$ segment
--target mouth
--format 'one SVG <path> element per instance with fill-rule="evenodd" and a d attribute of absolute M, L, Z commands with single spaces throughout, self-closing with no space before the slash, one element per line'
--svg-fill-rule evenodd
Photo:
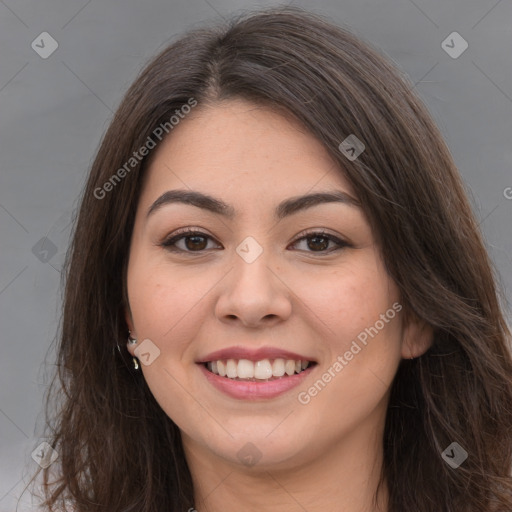
<path fill-rule="evenodd" d="M 302 359 L 287 359 L 281 358 L 269 359 L 267 358 L 255 361 L 243 359 L 220 359 L 201 363 L 207 371 L 215 375 L 235 381 L 244 382 L 266 382 L 278 380 L 300 374 L 306 370 L 316 365 L 316 362 Z"/>
<path fill-rule="evenodd" d="M 212 353 L 196 362 L 207 382 L 214 389 L 231 398 L 242 400 L 268 400 L 282 395 L 301 384 L 315 368 L 319 363 L 303 355 L 268 347 L 254 350 L 238 347 L 233 347 Z"/>

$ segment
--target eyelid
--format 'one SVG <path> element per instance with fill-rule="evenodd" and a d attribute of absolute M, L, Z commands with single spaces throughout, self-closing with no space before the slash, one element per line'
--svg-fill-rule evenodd
<path fill-rule="evenodd" d="M 182 239 L 188 236 L 200 235 L 215 241 L 217 244 L 222 245 L 216 241 L 214 237 L 200 228 L 194 227 L 188 227 L 184 228 L 180 228 L 173 232 L 170 236 L 166 236 L 161 243 L 157 244 L 168 250 L 172 251 L 173 244 Z M 190 253 L 200 253 L 205 251 L 184 251 L 180 249 L 174 249 L 175 252 Z"/>
<path fill-rule="evenodd" d="M 292 243 L 296 242 L 302 238 L 309 236 L 318 235 L 323 235 L 330 236 L 331 238 L 339 240 L 341 243 L 345 241 L 338 236 L 333 234 L 325 228 L 307 228 L 296 235 L 295 239 Z"/>
<path fill-rule="evenodd" d="M 337 248 L 326 251 L 305 251 L 312 254 L 327 255 L 332 253 L 343 249 L 347 247 L 353 247 L 351 243 L 339 236 L 333 234 L 324 228 L 309 228 L 304 230 L 298 234 L 291 243 L 290 245 L 293 245 L 302 240 L 311 237 L 321 235 L 337 244 L 339 246 Z"/>

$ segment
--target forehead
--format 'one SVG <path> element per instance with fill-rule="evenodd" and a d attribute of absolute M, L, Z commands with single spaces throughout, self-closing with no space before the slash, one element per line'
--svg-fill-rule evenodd
<path fill-rule="evenodd" d="M 269 108 L 257 105 L 241 100 L 231 100 L 207 107 L 198 107 L 178 123 L 155 151 L 145 176 L 145 192 L 153 196 L 165 189 L 180 187 L 207 190 L 218 195 L 231 194 L 259 196 L 303 194 L 316 188 L 337 188 L 353 194 L 350 184 L 343 176 L 338 163 L 333 160 L 324 146 L 299 123 L 292 118 Z"/>

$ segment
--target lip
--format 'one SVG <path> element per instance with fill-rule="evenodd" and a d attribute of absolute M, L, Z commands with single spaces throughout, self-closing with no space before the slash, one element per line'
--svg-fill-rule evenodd
<path fill-rule="evenodd" d="M 236 346 L 215 351 L 196 361 L 196 363 L 206 363 L 212 361 L 232 359 L 246 359 L 254 362 L 266 359 L 278 359 L 276 358 L 299 360 L 304 360 L 317 363 L 317 361 L 307 356 L 273 347 L 264 347 L 256 349 L 251 349 L 244 347 L 237 347 Z"/>
<path fill-rule="evenodd" d="M 212 373 L 207 369 L 203 363 L 198 363 L 199 368 L 205 377 L 212 386 L 223 393 L 233 398 L 241 400 L 255 400 L 270 399 L 279 396 L 296 387 L 306 379 L 314 369 L 316 365 L 311 366 L 299 373 L 291 376 L 284 376 L 275 380 L 258 382 L 248 381 L 238 381 Z M 217 352 L 213 354 L 217 357 Z"/>

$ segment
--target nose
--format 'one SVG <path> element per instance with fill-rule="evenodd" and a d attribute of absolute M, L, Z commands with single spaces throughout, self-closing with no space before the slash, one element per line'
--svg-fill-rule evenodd
<path fill-rule="evenodd" d="M 223 322 L 234 324 L 238 323 L 246 327 L 254 328 L 271 326 L 286 320 L 292 312 L 291 291 L 279 275 L 279 269 L 270 266 L 264 251 L 252 264 L 245 261 L 236 254 L 234 261 L 234 267 L 223 282 L 221 290 L 215 308 L 216 317 Z"/>

